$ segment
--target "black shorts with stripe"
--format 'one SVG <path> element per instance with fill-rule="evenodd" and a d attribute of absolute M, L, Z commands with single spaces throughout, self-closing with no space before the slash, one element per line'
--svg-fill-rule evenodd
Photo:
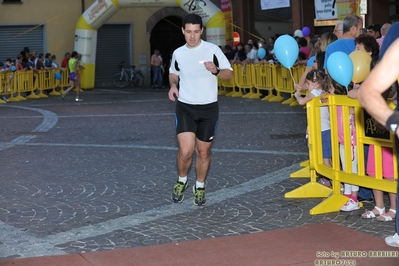
<path fill-rule="evenodd" d="M 184 132 L 193 132 L 199 140 L 206 142 L 211 142 L 213 139 L 215 134 L 218 121 L 219 108 L 217 102 L 212 103 L 203 105 L 192 105 L 184 103 L 177 101 L 175 114 L 176 122 L 176 134 Z"/>

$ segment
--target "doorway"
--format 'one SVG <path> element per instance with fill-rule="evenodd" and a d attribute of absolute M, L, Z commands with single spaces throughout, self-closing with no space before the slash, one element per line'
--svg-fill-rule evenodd
<path fill-rule="evenodd" d="M 159 49 L 164 63 L 164 67 L 165 71 L 163 75 L 163 85 L 168 86 L 169 82 L 168 75 L 169 77 L 169 65 L 173 51 L 179 47 L 185 44 L 184 36 L 181 31 L 182 18 L 174 16 L 169 16 L 160 20 L 154 27 L 151 33 L 150 44 L 151 56 L 155 49 Z"/>

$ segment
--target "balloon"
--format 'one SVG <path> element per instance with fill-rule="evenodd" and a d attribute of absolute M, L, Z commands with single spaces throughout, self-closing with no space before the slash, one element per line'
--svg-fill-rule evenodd
<path fill-rule="evenodd" d="M 263 48 L 259 48 L 258 51 L 258 55 L 259 59 L 263 59 L 266 55 L 266 50 Z"/>
<path fill-rule="evenodd" d="M 16 71 L 16 67 L 14 66 L 12 66 L 11 69 L 13 72 Z"/>
<path fill-rule="evenodd" d="M 55 73 L 55 76 L 56 80 L 61 80 L 61 76 L 62 77 L 60 73 Z"/>
<path fill-rule="evenodd" d="M 310 67 L 313 66 L 315 58 L 315 56 L 313 56 L 309 58 L 307 62 L 306 67 Z"/>
<path fill-rule="evenodd" d="M 303 37 L 303 34 L 301 30 L 300 29 L 296 29 L 298 30 L 295 30 L 294 34 L 294 38 L 295 36 L 302 37 Z"/>
<path fill-rule="evenodd" d="M 333 53 L 328 57 L 327 62 L 327 68 L 328 72 L 332 79 L 333 79 L 337 82 L 343 86 L 347 87 L 351 81 L 352 80 L 353 72 L 353 64 L 351 58 L 346 53 L 339 51 Z"/>
<path fill-rule="evenodd" d="M 370 69 L 371 57 L 367 52 L 359 50 L 355 50 L 357 51 L 352 52 L 349 56 L 352 61 L 354 69 L 352 80 L 355 83 L 359 83 L 365 80 L 369 73 L 370 73 Z"/>
<path fill-rule="evenodd" d="M 309 36 L 310 32 L 310 31 L 309 27 L 305 26 L 302 30 L 303 37 L 305 37 Z"/>
<path fill-rule="evenodd" d="M 299 47 L 297 41 L 291 36 L 287 35 L 283 35 L 279 37 L 278 37 L 274 45 L 274 53 L 279 62 L 285 67 L 287 68 L 291 68 L 294 64 L 298 57 L 299 51 Z"/>

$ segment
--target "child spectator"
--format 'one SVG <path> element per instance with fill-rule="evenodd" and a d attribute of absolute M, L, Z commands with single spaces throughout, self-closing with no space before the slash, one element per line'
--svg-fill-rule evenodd
<path fill-rule="evenodd" d="M 304 88 L 300 84 L 295 84 L 294 87 L 297 91 L 293 94 L 297 100 L 299 104 L 304 105 L 311 100 L 316 97 L 320 97 L 323 93 L 328 93 L 330 81 L 326 74 L 322 70 L 314 69 L 309 72 L 306 76 L 306 80 Z M 330 118 L 329 111 L 327 106 L 320 107 L 321 125 L 322 142 L 323 156 L 323 163 L 328 166 L 332 166 L 331 160 L 332 156 L 331 145 Z M 320 177 L 319 182 L 324 185 L 331 187 L 331 181 L 324 177 Z M 310 92 L 304 97 L 301 96 L 301 91 L 306 89 Z"/>
<path fill-rule="evenodd" d="M 358 157 L 356 145 L 356 137 L 355 116 L 353 112 L 353 108 L 350 108 L 349 120 L 348 124 L 343 125 L 348 121 L 343 116 L 342 106 L 337 106 L 338 128 L 338 136 L 340 152 L 340 158 L 341 164 L 343 171 L 346 171 L 345 148 L 344 150 L 345 145 L 350 145 L 351 149 L 351 155 L 352 173 L 358 173 L 358 166 L 357 168 Z M 351 211 L 360 209 L 358 198 L 359 187 L 355 185 L 344 183 L 343 194 L 349 198 L 345 204 L 339 209 L 342 211 Z M 335 82 L 333 82 L 334 92 L 336 94 L 336 92 L 342 93 L 346 95 L 347 93 L 346 89 L 341 87 L 340 85 Z M 345 143 L 344 138 L 344 129 L 345 125 L 350 127 L 350 143 Z M 340 89 L 337 89 L 338 85 L 339 85 Z"/>

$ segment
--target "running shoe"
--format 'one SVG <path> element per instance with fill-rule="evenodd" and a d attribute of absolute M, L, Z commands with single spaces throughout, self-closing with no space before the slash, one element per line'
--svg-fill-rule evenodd
<path fill-rule="evenodd" d="M 385 240 L 385 241 L 387 245 L 395 247 L 399 247 L 399 235 L 396 233 L 395 235 L 386 237 Z"/>
<path fill-rule="evenodd" d="M 61 96 L 63 100 L 66 100 L 66 93 L 64 92 L 62 92 Z"/>
<path fill-rule="evenodd" d="M 193 202 L 195 206 L 201 206 L 205 205 L 206 201 L 205 196 L 205 187 L 196 188 L 195 184 L 193 187 L 194 198 Z"/>
<path fill-rule="evenodd" d="M 76 100 L 74 101 L 80 102 L 78 101 L 83 101 L 83 99 L 78 97 L 74 99 Z"/>
<path fill-rule="evenodd" d="M 177 203 L 179 203 L 183 201 L 184 199 L 184 192 L 187 188 L 188 186 L 188 182 L 184 183 L 179 181 L 178 180 L 174 186 L 171 196 L 171 198 L 172 202 Z"/>

